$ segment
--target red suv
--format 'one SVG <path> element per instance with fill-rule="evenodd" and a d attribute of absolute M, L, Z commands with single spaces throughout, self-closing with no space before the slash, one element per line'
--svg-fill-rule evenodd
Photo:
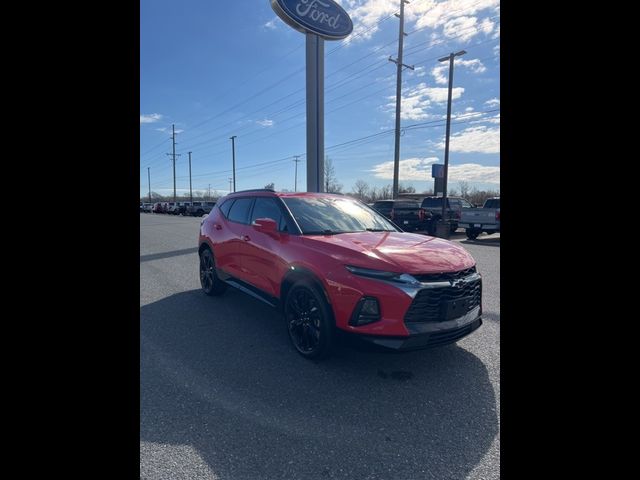
<path fill-rule="evenodd" d="M 231 194 L 220 200 L 201 224 L 199 239 L 200 278 L 203 291 L 209 295 L 220 295 L 230 285 L 282 310 L 290 339 L 298 352 L 308 358 L 319 358 L 330 353 L 337 329 L 356 335 L 372 343 L 397 350 L 409 350 L 452 343 L 471 333 L 482 324 L 481 277 L 470 254 L 456 243 L 428 236 L 402 232 L 380 214 L 359 201 L 346 196 L 318 193 L 277 193 L 271 190 L 250 190 Z"/>

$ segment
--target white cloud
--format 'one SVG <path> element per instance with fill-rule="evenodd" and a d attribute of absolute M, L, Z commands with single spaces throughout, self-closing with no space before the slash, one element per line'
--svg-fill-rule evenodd
<path fill-rule="evenodd" d="M 494 34 L 492 37 L 492 39 L 495 39 L 500 37 L 500 25 L 498 25 Z"/>
<path fill-rule="evenodd" d="M 343 8 L 349 13 L 354 25 L 353 33 L 347 38 L 347 42 L 365 40 L 370 38 L 380 29 L 378 24 L 382 19 L 391 15 L 399 10 L 399 6 L 398 2 L 387 0 L 346 0 L 346 6 L 344 1 L 337 3 L 342 3 Z"/>
<path fill-rule="evenodd" d="M 164 117 L 160 114 L 154 113 L 152 114 L 144 115 L 140 115 L 140 124 L 153 123 L 158 121 L 162 119 Z"/>
<path fill-rule="evenodd" d="M 488 100 L 484 102 L 484 104 L 490 107 L 499 106 L 500 104 L 500 99 L 499 99 L 496 97 L 493 98 Z"/>
<path fill-rule="evenodd" d="M 478 59 L 463 59 L 457 58 L 454 62 L 456 67 L 463 67 L 469 69 L 473 73 L 483 73 L 487 70 L 483 63 Z M 448 71 L 449 67 L 448 64 L 440 64 L 432 68 L 431 74 L 434 78 L 437 84 L 446 85 L 448 82 Z"/>
<path fill-rule="evenodd" d="M 273 120 L 267 119 L 262 119 L 264 120 L 260 120 L 256 121 L 256 123 L 264 127 L 269 127 L 273 126 L 274 122 Z"/>
<path fill-rule="evenodd" d="M 499 7 L 500 0 L 446 0 L 442 1 L 428 0 L 416 2 L 407 9 L 407 19 L 412 22 L 416 21 L 416 27 L 420 28 L 425 27 L 435 28 L 441 27 L 452 19 L 467 16 L 475 16 L 479 12 L 489 8 Z"/>
<path fill-rule="evenodd" d="M 438 103 L 447 102 L 448 92 L 448 88 L 434 87 L 427 87 L 425 83 L 420 83 L 419 85 L 403 93 L 401 105 L 401 119 L 406 120 L 424 120 L 430 117 L 428 111 L 431 107 L 431 103 Z M 452 89 L 452 99 L 459 99 L 464 91 L 464 87 L 456 87 Z M 388 98 L 391 100 L 386 106 L 391 114 L 395 116 L 395 96 Z"/>
<path fill-rule="evenodd" d="M 450 136 L 450 151 L 455 152 L 470 153 L 472 152 L 492 154 L 493 153 L 500 153 L 500 127 L 474 126 Z M 444 148 L 444 142 L 441 142 L 436 148 Z"/>
<path fill-rule="evenodd" d="M 465 181 L 472 182 L 493 183 L 500 184 L 500 166 L 486 166 L 474 163 L 468 163 L 459 165 L 449 165 L 449 181 L 454 182 Z M 399 161 L 399 178 L 403 181 L 432 181 L 431 176 L 431 165 L 439 161 L 439 157 L 430 157 L 426 158 L 412 158 Z M 375 177 L 382 179 L 389 180 L 393 180 L 393 161 L 376 164 L 371 171 Z"/>
<path fill-rule="evenodd" d="M 157 131 L 164 132 L 168 129 L 165 127 L 161 127 L 163 128 L 158 128 L 154 129 Z"/>
<path fill-rule="evenodd" d="M 487 166 L 471 163 L 456 165 L 450 165 L 448 171 L 450 182 L 456 182 L 463 181 L 500 184 L 500 166 Z"/>
<path fill-rule="evenodd" d="M 448 76 L 444 75 L 446 74 L 444 73 L 448 71 L 448 66 L 440 65 L 437 66 L 433 68 L 431 73 L 435 80 L 437 84 L 447 85 L 448 81 Z"/>
<path fill-rule="evenodd" d="M 426 158 L 412 158 L 399 161 L 399 176 L 403 181 L 408 180 L 416 180 L 425 181 L 431 179 L 431 164 L 438 162 L 439 157 L 430 157 Z M 393 160 L 375 165 L 371 171 L 375 177 L 383 179 L 393 179 L 394 165 Z"/>
<path fill-rule="evenodd" d="M 265 28 L 270 29 L 272 30 L 277 28 L 276 22 L 281 21 L 276 17 L 273 18 L 273 19 L 267 22 L 262 26 Z"/>
<path fill-rule="evenodd" d="M 474 111 L 474 108 L 472 107 L 467 107 L 466 109 L 465 107 L 465 112 L 470 112 Z"/>
<path fill-rule="evenodd" d="M 486 71 L 486 68 L 482 62 L 478 59 L 455 59 L 454 63 L 456 67 L 464 67 L 469 69 L 473 73 L 482 73 Z"/>
<path fill-rule="evenodd" d="M 482 32 L 488 35 L 494 29 L 494 22 L 486 18 L 478 23 L 478 13 L 487 9 L 494 9 L 499 12 L 500 0 L 417 0 L 405 6 L 406 31 L 422 28 L 434 30 L 446 27 L 447 31 L 445 35 L 459 38 L 464 41 Z M 399 11 L 399 2 L 395 0 L 337 0 L 352 18 L 354 25 L 353 34 L 346 38 L 346 42 L 367 40 L 380 30 L 379 22 Z M 471 27 L 459 37 L 461 28 Z"/>
<path fill-rule="evenodd" d="M 488 18 L 484 18 L 486 19 L 483 19 L 479 26 L 481 31 L 486 34 L 488 34 L 492 32 L 494 28 L 495 24 L 492 20 Z"/>
<path fill-rule="evenodd" d="M 448 98 L 448 88 L 434 87 L 429 88 L 423 88 L 424 94 L 432 101 L 437 103 L 442 102 L 447 102 Z M 452 100 L 460 98 L 465 91 L 464 87 L 454 87 L 452 90 Z"/>
<path fill-rule="evenodd" d="M 444 24 L 443 31 L 446 38 L 455 38 L 462 42 L 466 42 L 475 36 L 480 31 L 477 27 L 477 18 L 475 17 L 461 16 L 448 21 Z"/>

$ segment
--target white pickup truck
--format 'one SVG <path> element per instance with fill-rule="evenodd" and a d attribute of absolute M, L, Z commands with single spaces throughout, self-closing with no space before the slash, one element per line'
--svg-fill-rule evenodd
<path fill-rule="evenodd" d="M 494 197 L 486 200 L 482 208 L 468 208 L 462 210 L 459 227 L 465 228 L 467 238 L 474 240 L 483 232 L 490 234 L 500 232 L 500 197 Z"/>

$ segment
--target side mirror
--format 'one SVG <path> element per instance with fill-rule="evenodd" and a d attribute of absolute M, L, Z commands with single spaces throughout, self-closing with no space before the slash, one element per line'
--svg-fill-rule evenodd
<path fill-rule="evenodd" d="M 266 218 L 259 218 L 254 221 L 252 225 L 258 231 L 267 234 L 275 234 L 277 230 L 277 224 L 274 219 Z"/>

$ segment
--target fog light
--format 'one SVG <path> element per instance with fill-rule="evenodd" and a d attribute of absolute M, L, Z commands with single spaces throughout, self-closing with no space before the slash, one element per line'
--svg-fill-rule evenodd
<path fill-rule="evenodd" d="M 355 308 L 349 324 L 353 326 L 359 326 L 371 323 L 380 320 L 380 311 L 378 301 L 375 297 L 362 297 Z"/>

